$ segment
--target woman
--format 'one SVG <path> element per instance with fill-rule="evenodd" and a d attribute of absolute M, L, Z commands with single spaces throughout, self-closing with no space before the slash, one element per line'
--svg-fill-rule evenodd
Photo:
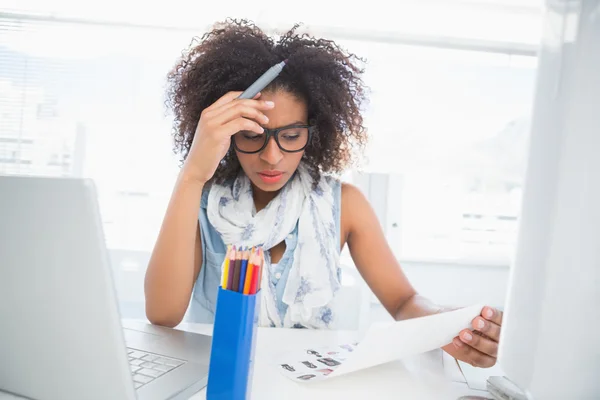
<path fill-rule="evenodd" d="M 241 242 L 264 246 L 266 263 L 263 279 L 261 324 L 281 327 L 333 328 L 336 320 L 335 294 L 340 285 L 338 261 L 340 251 L 347 245 L 357 268 L 374 293 L 392 316 L 398 320 L 440 313 L 443 309 L 418 294 L 408 281 L 388 245 L 373 210 L 359 190 L 330 176 L 341 173 L 351 164 L 366 142 L 361 107 L 365 94 L 356 57 L 347 54 L 332 42 L 297 34 L 293 29 L 275 41 L 248 22 L 228 21 L 207 34 L 184 55 L 170 74 L 169 103 L 175 114 L 175 142 L 184 159 L 147 271 L 145 285 L 147 318 L 153 323 L 172 327 L 180 323 L 191 301 L 190 316 L 195 321 L 211 322 L 227 245 Z M 496 360 L 502 312 L 486 306 L 473 322 L 474 333 L 466 328 L 444 349 L 454 357 L 481 367 L 492 366 Z M 235 99 L 269 67 L 285 59 L 289 60 L 282 73 L 254 99 Z"/>

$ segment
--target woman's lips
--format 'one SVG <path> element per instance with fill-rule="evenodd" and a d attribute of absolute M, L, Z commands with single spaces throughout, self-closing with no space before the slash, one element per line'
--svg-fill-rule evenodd
<path fill-rule="evenodd" d="M 262 171 L 258 173 L 259 177 L 263 180 L 262 181 L 268 184 L 272 184 L 276 183 L 281 180 L 282 176 L 283 176 L 283 172 L 279 171 L 272 171 L 268 170 L 270 171 Z"/>

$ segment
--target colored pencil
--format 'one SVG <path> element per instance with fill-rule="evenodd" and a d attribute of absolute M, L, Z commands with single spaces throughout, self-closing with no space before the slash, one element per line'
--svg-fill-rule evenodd
<path fill-rule="evenodd" d="M 250 255 L 244 284 L 243 293 L 247 295 L 250 294 L 250 290 L 254 268 L 257 266 L 255 264 L 256 260 L 256 256 L 254 247 L 253 247 L 250 253 Z"/>
<path fill-rule="evenodd" d="M 245 284 L 245 280 L 247 272 L 246 273 L 249 261 L 249 257 L 250 251 L 246 249 L 245 249 L 243 253 L 241 264 L 239 280 L 238 292 L 243 293 L 244 286 Z"/>
<path fill-rule="evenodd" d="M 229 256 L 230 258 L 231 247 L 232 246 L 228 245 L 226 254 L 223 267 L 222 273 L 221 286 L 223 289 L 227 289 L 227 284 L 229 268 L 230 261 Z"/>
<path fill-rule="evenodd" d="M 229 268 L 228 273 L 227 284 L 227 288 L 228 290 L 232 290 L 233 286 L 233 278 L 235 266 L 235 261 L 239 252 L 240 251 L 236 251 L 236 246 L 233 246 L 232 251 L 230 257 Z"/>
<path fill-rule="evenodd" d="M 259 268 L 256 268 L 256 267 L 252 269 L 252 277 L 249 289 L 249 294 L 251 295 L 256 294 L 257 288 L 257 283 Z"/>
<path fill-rule="evenodd" d="M 259 266 L 258 279 L 257 286 L 255 290 L 255 294 L 259 289 L 260 291 L 261 285 L 262 277 L 264 265 L 264 253 L 262 247 L 259 250 L 259 258 L 258 262 Z"/>
<path fill-rule="evenodd" d="M 239 284 L 241 268 L 241 264 L 243 255 L 243 250 L 241 249 L 237 252 L 236 256 L 232 279 L 233 279 L 232 286 L 230 290 L 237 292 L 239 291 Z"/>
<path fill-rule="evenodd" d="M 256 294 L 258 290 L 259 286 L 260 277 L 261 275 L 260 260 L 261 249 L 259 248 L 258 252 L 254 266 L 252 270 L 252 277 L 249 290 L 249 294 Z"/>

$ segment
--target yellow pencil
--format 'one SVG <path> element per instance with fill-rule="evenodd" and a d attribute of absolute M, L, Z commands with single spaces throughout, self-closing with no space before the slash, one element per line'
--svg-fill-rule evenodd
<path fill-rule="evenodd" d="M 223 289 L 227 289 L 227 285 L 229 269 L 229 265 L 230 261 L 229 257 L 231 249 L 231 245 L 228 245 L 226 254 L 223 267 L 222 276 L 221 286 Z"/>

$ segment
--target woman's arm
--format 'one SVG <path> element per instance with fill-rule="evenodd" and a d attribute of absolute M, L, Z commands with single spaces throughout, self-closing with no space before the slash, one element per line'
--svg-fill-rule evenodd
<path fill-rule="evenodd" d="M 353 259 L 359 271 L 372 290 L 391 315 L 397 320 L 406 319 L 434 314 L 448 310 L 435 304 L 418 294 L 408 281 L 387 243 L 379 222 L 369 203 L 358 189 L 345 183 L 342 187 L 342 227 Z M 496 363 L 500 333 L 503 315 L 501 311 L 486 306 L 472 322 L 472 329 L 462 329 L 450 343 L 442 348 L 455 358 L 479 367 L 490 367 Z"/>
<path fill-rule="evenodd" d="M 273 108 L 273 102 L 251 99 L 235 100 L 242 92 L 228 92 L 210 106 L 202 111 L 188 154 L 175 186 L 146 274 L 145 283 L 146 311 L 147 318 L 155 324 L 173 327 L 181 322 L 188 306 L 194 284 L 200 271 L 202 255 L 198 216 L 203 187 L 213 176 L 220 162 L 230 148 L 232 135 L 241 130 L 249 130 L 261 134 L 264 130 L 257 121 L 264 123 L 269 120 L 262 111 Z"/>
<path fill-rule="evenodd" d="M 404 274 L 400 265 L 389 247 L 378 219 L 371 206 L 360 190 L 354 186 L 344 183 L 342 187 L 342 225 L 352 258 L 358 270 L 376 296 L 394 319 L 399 320 L 434 314 L 440 312 L 441 308 L 417 293 Z"/>
<path fill-rule="evenodd" d="M 187 178 L 183 169 L 175 185 L 146 273 L 145 284 L 146 313 L 148 320 L 154 324 L 173 327 L 179 324 L 186 312 L 194 285 L 200 269 L 202 256 L 198 218 L 198 213 L 202 194 L 203 184 L 196 180 Z"/>

